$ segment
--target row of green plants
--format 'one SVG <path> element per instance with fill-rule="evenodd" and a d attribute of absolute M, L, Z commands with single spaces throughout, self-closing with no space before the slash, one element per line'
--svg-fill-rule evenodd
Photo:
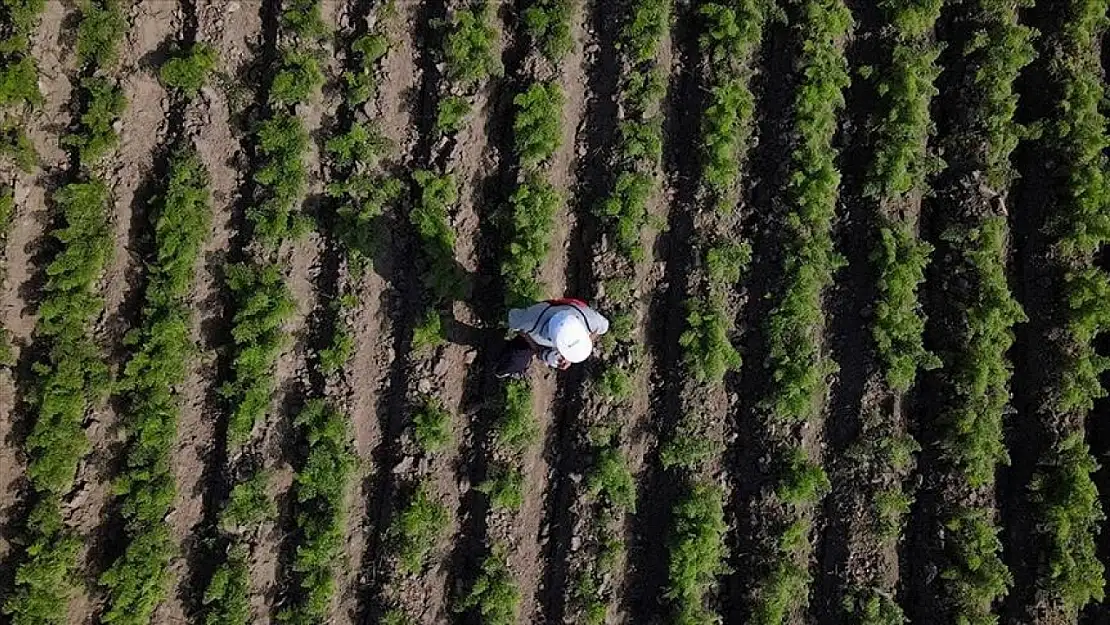
<path fill-rule="evenodd" d="M 31 50 L 31 36 L 41 16 L 45 4 L 44 0 L 3 0 L 0 4 L 0 24 L 3 28 L 3 38 L 0 42 L 0 110 L 3 116 L 0 126 L 0 156 L 10 160 L 17 167 L 26 172 L 32 171 L 37 163 L 37 155 L 33 145 L 24 129 L 27 114 L 41 104 L 43 100 L 38 83 L 38 69 Z"/>
<path fill-rule="evenodd" d="M 947 350 L 939 353 L 943 364 L 938 376 L 947 398 L 938 418 L 941 456 L 971 492 L 993 492 L 997 467 L 1009 461 L 1003 437 L 1003 416 L 1009 401 L 1010 366 L 1005 354 L 1014 341 L 1013 326 L 1026 320 L 1007 283 L 1008 228 L 1005 215 L 979 214 L 954 205 L 949 208 L 949 223 L 936 246 L 943 252 L 949 306 L 960 316 Z M 975 171 L 985 171 L 985 181 L 995 192 L 1004 192 L 1012 178 L 1011 154 L 1022 133 L 1014 119 L 1017 97 L 1013 86 L 1020 70 L 1034 58 L 1030 29 L 1018 24 L 1016 7 L 1011 3 L 981 0 L 968 6 L 967 25 L 971 35 L 962 57 L 961 103 L 968 116 L 954 127 L 948 164 L 966 180 Z M 1013 580 L 1001 557 L 1000 531 L 991 506 L 975 503 L 983 498 L 946 488 L 939 499 L 937 515 L 946 528 L 940 577 L 944 605 L 953 619 L 976 625 L 997 622 L 992 605 L 1007 594 Z"/>
<path fill-rule="evenodd" d="M 597 295 L 612 323 L 600 356 L 601 368 L 589 390 L 598 407 L 584 419 L 584 439 L 591 461 L 584 484 L 588 500 L 584 539 L 586 559 L 576 572 L 568 601 L 587 625 L 602 625 L 606 619 L 613 588 L 606 586 L 625 548 L 623 520 L 637 508 L 635 483 L 623 445 L 627 433 L 622 428 L 622 417 L 632 398 L 634 385 L 643 365 L 642 350 L 633 329 L 643 314 L 632 288 L 638 264 L 646 259 L 641 240 L 650 221 L 648 203 L 657 191 L 662 151 L 662 102 L 665 94 L 664 73 L 659 61 L 663 37 L 671 21 L 670 0 L 640 0 L 626 8 L 616 44 L 621 53 L 621 78 L 618 95 L 622 115 L 618 124 L 620 141 L 615 147 L 611 166 L 614 171 L 613 188 L 597 209 L 604 235 L 616 256 L 616 263 L 597 265 L 608 270 L 597 276 L 603 286 Z"/>
<path fill-rule="evenodd" d="M 144 625 L 151 622 L 152 614 L 164 597 L 170 577 L 169 565 L 177 549 L 165 520 L 171 510 L 176 492 L 175 479 L 169 460 L 175 444 L 181 399 L 177 390 L 185 379 L 190 355 L 197 351 L 192 335 L 192 308 L 189 300 L 203 243 L 208 233 L 210 211 L 207 172 L 192 147 L 180 148 L 172 155 L 164 192 L 152 207 L 151 222 L 154 235 L 154 253 L 148 266 L 141 325 L 125 338 L 134 351 L 125 368 L 116 390 L 124 399 L 127 409 L 123 424 L 128 436 L 123 472 L 114 485 L 124 519 L 127 546 L 100 579 L 107 592 L 107 604 L 101 621 L 123 625 Z"/>
<path fill-rule="evenodd" d="M 555 215 L 565 200 L 548 179 L 547 167 L 561 144 L 564 97 L 557 78 L 561 72 L 560 61 L 574 47 L 570 29 L 575 7 L 567 1 L 535 0 L 528 3 L 522 15 L 535 64 L 521 91 L 513 97 L 513 153 L 517 166 L 517 181 L 508 203 L 497 215 L 503 244 L 499 262 L 506 307 L 527 306 L 544 297 L 546 290 L 539 277 L 550 250 Z M 501 388 L 499 417 L 493 424 L 489 446 L 491 453 L 486 479 L 476 488 L 488 497 L 495 513 L 500 510 L 519 511 L 526 495 L 522 459 L 539 438 L 539 428 L 533 410 L 533 392 L 527 380 L 509 380 Z M 509 625 L 516 621 L 521 596 L 518 585 L 507 564 L 509 549 L 495 539 L 476 579 L 458 603 L 457 610 L 479 615 L 483 622 L 493 625 Z"/>
<path fill-rule="evenodd" d="M 70 148 L 76 168 L 71 181 L 52 194 L 59 225 L 51 232 L 58 251 L 48 267 L 34 335 L 45 355 L 33 364 L 28 408 L 34 415 L 30 434 L 24 443 L 31 507 L 24 533 L 18 544 L 24 555 L 15 572 L 15 587 L 7 596 L 2 609 L 15 625 L 51 625 L 65 622 L 69 599 L 75 588 L 75 569 L 83 541 L 63 521 L 62 499 L 72 490 L 79 465 L 90 447 L 83 426 L 88 411 L 106 398 L 110 391 L 110 372 L 92 335 L 92 325 L 105 306 L 97 286 L 113 252 L 110 218 L 110 190 L 94 170 L 116 141 L 111 127 L 124 107 L 123 97 L 111 76 L 122 35 L 123 16 L 115 0 L 90 1 L 81 6 L 76 42 L 80 82 L 91 81 L 98 89 L 94 92 L 77 91 L 79 110 L 74 131 L 62 138 L 62 145 Z M 36 5 L 13 5 L 25 38 L 33 26 Z"/>
<path fill-rule="evenodd" d="M 1091 474 L 1099 468 L 1084 441 L 1084 423 L 1096 400 L 1108 394 L 1099 380 L 1110 364 L 1096 353 L 1094 339 L 1110 326 L 1110 276 L 1096 266 L 1095 256 L 1110 239 L 1110 187 L 1106 180 L 1107 119 L 1102 106 L 1106 94 L 1100 60 L 1101 41 L 1107 26 L 1107 2 L 1103 0 L 1072 0 L 1061 7 L 1060 32 L 1045 34 L 1051 55 L 1049 67 L 1063 91 L 1042 138 L 1063 164 L 1063 189 L 1050 230 L 1056 237 L 1055 252 L 1064 269 L 1060 303 L 1065 330 L 1062 361 L 1052 381 L 1047 402 L 1055 431 L 1065 432 L 1047 446 L 1030 487 L 1045 562 L 1038 572 L 1039 586 L 1055 603 L 1062 603 L 1072 618 L 1087 604 L 1105 599 L 1105 565 L 1098 560 L 1096 538 L 1105 515 Z"/>
<path fill-rule="evenodd" d="M 206 625 L 242 625 L 250 621 L 250 540 L 262 524 L 274 516 L 274 504 L 267 495 L 268 473 L 253 463 L 246 448 L 256 427 L 272 411 L 276 362 L 290 340 L 284 326 L 297 309 L 278 255 L 283 244 L 309 230 L 310 222 L 297 209 L 307 187 L 307 159 L 310 138 L 302 120 L 296 114 L 297 105 L 308 103 L 324 83 L 321 67 L 322 44 L 327 34 L 318 0 L 292 0 L 283 4 L 277 36 L 278 56 L 263 108 L 264 113 L 254 132 L 254 194 L 245 214 L 250 228 L 244 261 L 226 266 L 225 280 L 232 302 L 231 334 L 234 345 L 230 378 L 219 390 L 226 404 L 226 433 L 224 443 L 228 461 L 225 471 L 232 488 L 222 511 L 217 546 L 223 559 L 214 570 L 202 599 Z M 297 479 L 311 484 L 312 478 L 303 471 L 314 454 L 340 453 L 327 445 L 342 436 L 334 436 L 316 446 L 310 444 Z M 314 609 L 315 586 L 304 589 L 289 614 L 294 619 Z M 328 504 L 303 490 L 308 487 L 298 480 L 297 491 L 305 505 L 325 510 Z M 311 420 L 297 424 L 306 437 L 312 436 L 316 422 Z M 327 538 L 326 527 L 316 534 L 301 529 L 300 537 Z M 297 573 L 314 585 L 318 579 L 308 570 Z M 318 420 L 328 421 L 335 415 L 325 407 L 319 412 L 327 413 Z"/>
<path fill-rule="evenodd" d="M 793 611 L 805 605 L 811 580 L 807 564 L 811 549 L 809 517 L 829 488 L 829 481 L 819 461 L 813 458 L 796 426 L 818 422 L 826 402 L 829 380 L 836 368 L 822 348 L 825 320 L 821 298 L 843 260 L 834 249 L 832 230 L 839 195 L 840 175 L 836 167 L 837 151 L 832 145 L 837 127 L 838 112 L 844 106 L 844 92 L 850 82 L 843 44 L 853 26 L 852 16 L 841 0 L 807 0 L 795 4 L 801 18 L 797 32 L 800 48 L 794 105 L 794 143 L 790 159 L 791 171 L 786 191 L 790 211 L 782 222 L 784 275 L 766 326 L 772 384 L 762 404 L 768 431 L 788 426 L 787 433 L 771 439 L 772 453 L 778 458 L 772 498 L 780 504 L 782 513 L 767 521 L 772 540 L 764 570 L 758 573 L 753 596 L 753 621 L 765 625 L 783 623 Z"/>
<path fill-rule="evenodd" d="M 699 49 L 707 74 L 707 94 L 700 132 L 702 146 L 699 203 L 704 209 L 695 244 L 700 260 L 692 280 L 685 330 L 679 338 L 687 380 L 685 410 L 674 432 L 663 442 L 660 452 L 663 468 L 677 477 L 681 493 L 674 506 L 671 533 L 668 543 L 669 565 L 665 596 L 670 602 L 675 623 L 690 624 L 714 621 L 720 617 L 706 604 L 721 575 L 727 572 L 726 524 L 723 509 L 725 491 L 710 475 L 722 451 L 720 419 L 709 412 L 700 400 L 707 392 L 722 393 L 726 373 L 740 369 L 741 357 L 734 345 L 735 294 L 751 258 L 750 246 L 739 240 L 738 222 L 733 213 L 737 203 L 743 165 L 753 125 L 754 99 L 750 85 L 754 60 L 760 48 L 769 5 L 754 0 L 706 1 L 696 7 L 696 18 L 700 24 Z"/>
<path fill-rule="evenodd" d="M 883 61 L 871 78 L 880 102 L 873 134 L 873 149 L 864 184 L 864 195 L 873 203 L 876 240 L 871 259 L 877 270 L 877 297 L 870 326 L 886 396 L 894 399 L 911 389 L 920 370 L 936 369 L 940 364 L 939 358 L 924 348 L 925 319 L 918 296 L 933 247 L 919 238 L 917 212 L 913 206 L 925 189 L 926 178 L 938 167 L 926 150 L 934 128 L 929 107 L 938 91 L 934 84 L 940 73 L 937 60 L 941 47 L 934 41 L 934 29 L 941 12 L 941 0 L 900 0 L 883 4 L 883 16 L 890 25 L 882 41 Z M 879 408 L 861 410 L 861 428 L 847 455 L 855 474 L 868 485 L 863 494 L 870 518 L 868 530 L 873 539 L 867 558 L 878 558 L 900 538 L 904 518 L 914 498 L 902 487 L 919 447 L 887 407 L 896 404 L 886 400 Z M 855 622 L 903 624 L 907 618 L 882 576 L 869 572 L 854 579 L 843 599 L 847 616 Z"/>

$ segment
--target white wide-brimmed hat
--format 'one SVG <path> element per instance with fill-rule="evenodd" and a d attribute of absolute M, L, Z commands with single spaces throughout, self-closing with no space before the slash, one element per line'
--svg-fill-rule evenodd
<path fill-rule="evenodd" d="M 592 351 L 592 341 L 588 330 L 578 314 L 572 311 L 561 311 L 554 314 L 548 323 L 548 334 L 551 338 L 557 351 L 571 363 L 579 363 L 587 359 Z"/>

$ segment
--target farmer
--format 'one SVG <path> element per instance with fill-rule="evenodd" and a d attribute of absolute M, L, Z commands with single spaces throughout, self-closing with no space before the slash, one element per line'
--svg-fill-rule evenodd
<path fill-rule="evenodd" d="M 527 371 L 535 355 L 552 368 L 565 369 L 574 363 L 579 363 L 590 357 L 594 341 L 609 330 L 609 321 L 581 300 L 567 298 L 543 301 L 523 309 L 510 309 L 508 317 L 510 332 L 514 335 L 507 343 L 496 374 L 499 378 L 522 378 Z"/>

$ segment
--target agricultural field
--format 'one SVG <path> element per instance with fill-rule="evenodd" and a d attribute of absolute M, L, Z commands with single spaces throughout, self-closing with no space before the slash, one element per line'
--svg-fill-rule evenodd
<path fill-rule="evenodd" d="M 1110 487 L 1110 97 L 1110 0 L 0 0 L 0 625 L 307 625 L 332 624 L 633 625 L 1110 625 L 1105 595 Z M 526 379 L 495 378 L 509 309 L 560 296 L 584 298 L 612 321 L 590 360 L 561 373 L 535 362 Z"/>

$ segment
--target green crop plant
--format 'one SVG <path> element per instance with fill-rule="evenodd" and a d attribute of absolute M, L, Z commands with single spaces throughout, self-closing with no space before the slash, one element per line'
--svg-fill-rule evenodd
<path fill-rule="evenodd" d="M 251 613 L 250 604 L 250 581 L 249 558 L 246 548 L 242 544 L 231 547 L 226 559 L 214 572 L 203 596 L 204 620 L 205 625 L 245 625 L 250 622 Z"/>
<path fill-rule="evenodd" d="M 413 436 L 421 451 L 428 454 L 436 453 L 444 449 L 452 441 L 451 414 L 441 401 L 433 397 L 425 397 L 415 411 L 413 417 Z"/>
<path fill-rule="evenodd" d="M 592 498 L 603 498 L 610 507 L 634 513 L 636 505 L 636 487 L 634 477 L 621 450 L 609 446 L 599 451 L 586 477 L 587 491 Z"/>
<path fill-rule="evenodd" d="M 873 257 L 879 268 L 879 297 L 875 309 L 872 331 L 888 384 L 894 391 L 905 392 L 912 386 L 918 370 L 933 370 L 941 365 L 940 358 L 925 349 L 923 342 L 925 319 L 920 310 L 917 296 L 918 288 L 925 281 L 924 273 L 933 247 L 919 240 L 905 225 L 893 224 L 880 228 L 880 245 Z"/>
<path fill-rule="evenodd" d="M 302 437 L 307 444 L 308 452 L 294 479 L 295 505 L 298 540 L 291 567 L 298 582 L 293 605 L 281 614 L 280 621 L 297 625 L 313 625 L 327 620 L 331 601 L 336 592 L 335 567 L 343 555 L 345 499 L 357 461 L 347 415 L 323 400 L 315 399 L 308 402 L 297 417 L 293 426 L 300 428 Z"/>
<path fill-rule="evenodd" d="M 159 77 L 162 83 L 168 87 L 179 90 L 188 97 L 194 97 L 206 83 L 212 71 L 216 68 L 219 61 L 218 51 L 212 46 L 204 42 L 197 42 L 185 49 L 178 51 L 162 65 L 159 71 Z"/>
<path fill-rule="evenodd" d="M 356 351 L 355 338 L 345 324 L 340 321 L 334 331 L 328 346 L 320 350 L 318 360 L 320 371 L 326 375 L 331 375 L 340 371 L 350 360 Z"/>
<path fill-rule="evenodd" d="M 1009 462 L 1003 439 L 1003 411 L 1009 399 L 1008 384 L 1012 367 L 1005 356 L 1014 339 L 1012 326 L 1027 319 L 1009 291 L 1005 271 L 1006 245 L 1006 222 L 1003 217 L 985 220 L 980 227 L 963 232 L 950 232 L 945 240 L 963 251 L 962 272 L 976 285 L 969 293 L 971 300 L 966 303 L 967 335 L 959 351 L 945 358 L 944 369 L 955 394 L 952 404 L 942 417 L 948 431 L 941 445 L 946 457 L 962 469 L 971 485 L 980 486 L 993 483 L 996 465 Z"/>
<path fill-rule="evenodd" d="M 520 159 L 520 167 L 525 170 L 533 170 L 551 158 L 559 146 L 561 139 L 562 111 L 564 99 L 561 89 L 556 82 L 537 82 L 530 85 L 527 90 L 515 96 L 513 102 L 516 109 L 513 123 L 515 152 Z"/>
<path fill-rule="evenodd" d="M 320 0 L 287 0 L 282 4 L 281 24 L 282 28 L 301 39 L 303 44 L 309 44 L 324 40 L 329 34 L 322 16 L 322 9 Z"/>
<path fill-rule="evenodd" d="M 520 469 L 515 467 L 509 468 L 497 466 L 491 470 L 490 475 L 476 487 L 477 491 L 489 497 L 491 507 L 495 510 L 504 510 L 517 511 L 522 507 L 524 498 L 524 475 Z"/>
<path fill-rule="evenodd" d="M 644 255 L 641 243 L 641 233 L 649 218 L 647 207 L 647 202 L 655 187 L 655 180 L 650 176 L 638 172 L 626 171 L 618 176 L 612 193 L 602 204 L 601 213 L 612 224 L 613 242 L 621 252 L 635 260 L 641 260 Z"/>
<path fill-rule="evenodd" d="M 319 61 L 315 53 L 294 48 L 289 48 L 282 51 L 280 64 L 269 91 L 269 101 L 274 104 L 287 106 L 308 102 L 323 84 L 324 80 Z"/>
<path fill-rule="evenodd" d="M 483 625 L 513 625 L 516 621 L 521 595 L 507 564 L 506 548 L 500 544 L 495 544 L 482 564 L 478 575 L 470 589 L 461 599 L 457 609 L 461 612 L 474 610 L 479 616 Z"/>
<path fill-rule="evenodd" d="M 530 387 L 525 381 L 510 381 L 505 387 L 501 416 L 496 423 L 494 435 L 498 444 L 505 449 L 521 451 L 536 441 L 539 435 L 539 427 L 534 418 L 532 411 L 532 395 Z"/>
<path fill-rule="evenodd" d="M 727 372 L 738 370 L 741 365 L 741 356 L 732 343 L 729 336 L 731 324 L 726 315 L 724 303 L 717 297 L 713 297 L 709 300 L 695 299 L 690 301 L 686 320 L 687 328 L 680 337 L 679 342 L 683 349 L 686 366 L 698 381 L 717 383 L 722 380 Z"/>
<path fill-rule="evenodd" d="M 267 492 L 270 479 L 270 474 L 262 470 L 235 484 L 220 515 L 220 527 L 230 533 L 236 533 L 261 524 L 276 517 L 277 512 L 276 505 Z"/>
<path fill-rule="evenodd" d="M 104 622 L 120 625 L 143 625 L 150 622 L 154 610 L 163 599 L 170 576 L 170 560 L 176 549 L 165 519 L 171 510 L 176 490 L 170 463 L 181 399 L 176 390 L 185 380 L 188 356 L 196 350 L 190 331 L 191 306 L 189 300 L 210 217 L 207 173 L 195 151 L 183 148 L 172 156 L 164 193 L 155 201 L 152 217 L 156 253 L 149 267 L 140 328 L 132 331 L 125 340 L 134 350 L 116 390 L 123 394 L 129 409 L 123 422 L 128 435 L 124 473 L 113 484 L 126 525 L 127 548 L 101 577 L 100 583 L 108 589 L 108 606 L 102 618 Z"/>
<path fill-rule="evenodd" d="M 391 143 L 374 125 L 353 122 L 349 128 L 343 133 L 330 138 L 326 143 L 326 150 L 332 157 L 336 165 L 342 168 L 349 168 L 357 165 L 365 167 L 373 167 L 392 147 Z"/>
<path fill-rule="evenodd" d="M 429 484 L 422 483 L 417 485 L 404 506 L 398 511 L 389 529 L 389 535 L 397 554 L 401 571 L 413 575 L 419 574 L 424 568 L 438 543 L 445 535 L 450 523 L 449 511 L 444 503 L 435 499 L 431 493 L 432 489 Z"/>
<path fill-rule="evenodd" d="M 232 336 L 236 350 L 231 367 L 233 379 L 221 388 L 221 394 L 229 403 L 227 438 L 234 447 L 246 442 L 255 426 L 269 410 L 275 383 L 274 368 L 287 338 L 282 326 L 295 310 L 295 305 L 277 265 L 236 264 L 227 267 L 227 283 L 236 304 L 236 312 L 232 321 Z"/>
<path fill-rule="evenodd" d="M 664 469 L 679 468 L 694 472 L 704 466 L 706 462 L 720 453 L 722 448 L 719 442 L 707 437 L 694 427 L 682 424 L 674 434 L 661 448 L 659 452 L 661 463 Z"/>
<path fill-rule="evenodd" d="M 776 496 L 787 505 L 798 506 L 810 505 L 816 502 L 830 490 L 830 482 L 823 468 L 811 460 L 808 453 L 800 446 L 781 454 L 788 457 L 781 471 L 776 488 Z"/>
<path fill-rule="evenodd" d="M 385 33 L 375 32 L 360 36 L 351 45 L 351 53 L 357 60 L 353 69 L 346 70 L 343 75 L 347 89 L 346 96 L 348 103 L 354 106 L 367 102 L 376 94 L 378 87 L 376 75 L 379 62 L 389 53 L 390 43 Z"/>
<path fill-rule="evenodd" d="M 878 588 L 853 588 L 845 597 L 843 603 L 844 610 L 851 617 L 851 622 L 860 625 L 906 625 L 909 621 L 903 611 L 894 598 L 884 591 Z"/>
<path fill-rule="evenodd" d="M 0 67 L 0 107 L 8 107 L 18 105 L 40 105 L 43 99 L 38 87 L 38 74 L 34 59 L 28 56 L 20 56 L 18 60 L 4 62 Z"/>
<path fill-rule="evenodd" d="M 19 169 L 26 173 L 31 173 L 38 166 L 39 157 L 33 143 L 26 133 L 21 123 L 13 118 L 0 122 L 0 156 L 7 158 Z"/>
<path fill-rule="evenodd" d="M 470 102 L 466 97 L 455 95 L 450 95 L 441 99 L 437 107 L 437 114 L 435 127 L 436 131 L 445 135 L 460 132 L 465 126 L 472 107 Z"/>
<path fill-rule="evenodd" d="M 727 571 L 724 563 L 727 553 L 724 538 L 728 528 L 724 520 L 723 495 L 719 487 L 713 484 L 695 484 L 674 508 L 675 523 L 669 546 L 668 580 L 664 595 L 673 605 L 675 622 L 684 625 L 710 622 L 714 618 L 704 604 L 705 597 L 713 587 L 717 576 Z"/>
<path fill-rule="evenodd" d="M 295 115 L 279 113 L 259 124 L 257 132 L 259 165 L 252 178 L 260 187 L 260 198 L 247 210 L 247 216 L 254 226 L 254 237 L 269 246 L 275 246 L 285 238 L 295 235 L 301 226 L 294 211 L 305 190 L 307 182 L 307 167 L 305 161 L 309 144 L 309 137 L 302 121 Z"/>
<path fill-rule="evenodd" d="M 78 464 L 89 448 L 83 425 L 87 408 L 108 394 L 109 373 L 90 334 L 90 326 L 104 306 L 96 286 L 113 250 L 108 219 L 109 191 L 101 181 L 84 183 L 69 183 L 54 194 L 62 225 L 51 233 L 61 248 L 47 268 L 36 333 L 46 347 L 45 357 L 33 365 L 34 381 L 32 400 L 36 415 L 23 449 L 28 459 L 26 473 L 34 492 L 32 509 L 27 520 L 26 557 L 15 570 L 15 587 L 2 606 L 15 625 L 60 624 L 66 621 L 66 601 L 73 589 L 72 577 L 81 540 L 68 531 L 62 517 L 62 499 L 72 488 Z"/>
<path fill-rule="evenodd" d="M 620 48 L 627 55 L 632 65 L 644 63 L 655 59 L 659 43 L 670 24 L 671 0 L 642 0 L 634 5 L 631 18 L 623 25 L 620 35 Z"/>
<path fill-rule="evenodd" d="M 439 347 L 447 340 L 442 325 L 442 316 L 440 312 L 430 308 L 424 314 L 414 328 L 411 343 L 412 349 L 416 351 L 424 351 Z"/>
<path fill-rule="evenodd" d="M 414 172 L 413 177 L 420 192 L 420 199 L 412 208 L 409 219 L 416 228 L 430 266 L 423 276 L 424 283 L 432 292 L 437 301 L 451 300 L 459 296 L 462 282 L 454 257 L 455 232 L 448 222 L 449 211 L 458 201 L 457 183 L 453 174 L 437 175 L 430 171 L 421 170 Z"/>
<path fill-rule="evenodd" d="M 108 67 L 114 65 L 118 58 L 118 47 L 126 31 L 127 23 L 119 0 L 82 0 L 79 5 L 80 17 L 77 32 L 76 48 L 78 61 L 82 66 Z"/>
<path fill-rule="evenodd" d="M 551 64 L 558 64 L 575 47 L 570 24 L 575 7 L 575 0 L 534 0 L 524 11 L 522 16 L 525 28 L 534 45 Z"/>
<path fill-rule="evenodd" d="M 81 84 L 87 104 L 79 117 L 79 132 L 65 136 L 62 141 L 63 145 L 77 148 L 80 164 L 87 166 L 93 165 L 110 151 L 118 143 L 118 135 L 113 126 L 126 108 L 127 102 L 121 88 L 109 79 L 95 76 L 82 79 Z"/>
<path fill-rule="evenodd" d="M 547 257 L 555 215 L 563 200 L 560 194 L 550 183 L 535 174 L 519 186 L 510 198 L 510 205 L 506 215 L 506 236 L 509 243 L 501 265 L 501 272 L 506 284 L 506 302 L 513 307 L 540 299 L 543 285 L 538 282 L 538 274 Z"/>
<path fill-rule="evenodd" d="M 482 82 L 492 77 L 500 77 L 504 72 L 498 51 L 498 34 L 493 22 L 495 16 L 492 5 L 484 0 L 474 0 L 469 6 L 453 12 L 447 25 L 448 32 L 445 38 L 444 53 L 447 75 L 451 80 L 456 81 L 466 89 L 474 89 Z"/>
<path fill-rule="evenodd" d="M 998 529 L 991 517 L 993 510 L 978 508 L 965 508 L 946 521 L 946 548 L 950 562 L 941 572 L 941 578 L 946 581 L 946 588 L 960 622 L 970 625 L 992 625 L 998 622 L 992 609 L 994 602 L 1006 595 L 1013 582 L 1011 575 L 999 556 L 1002 546 L 998 536 Z"/>

